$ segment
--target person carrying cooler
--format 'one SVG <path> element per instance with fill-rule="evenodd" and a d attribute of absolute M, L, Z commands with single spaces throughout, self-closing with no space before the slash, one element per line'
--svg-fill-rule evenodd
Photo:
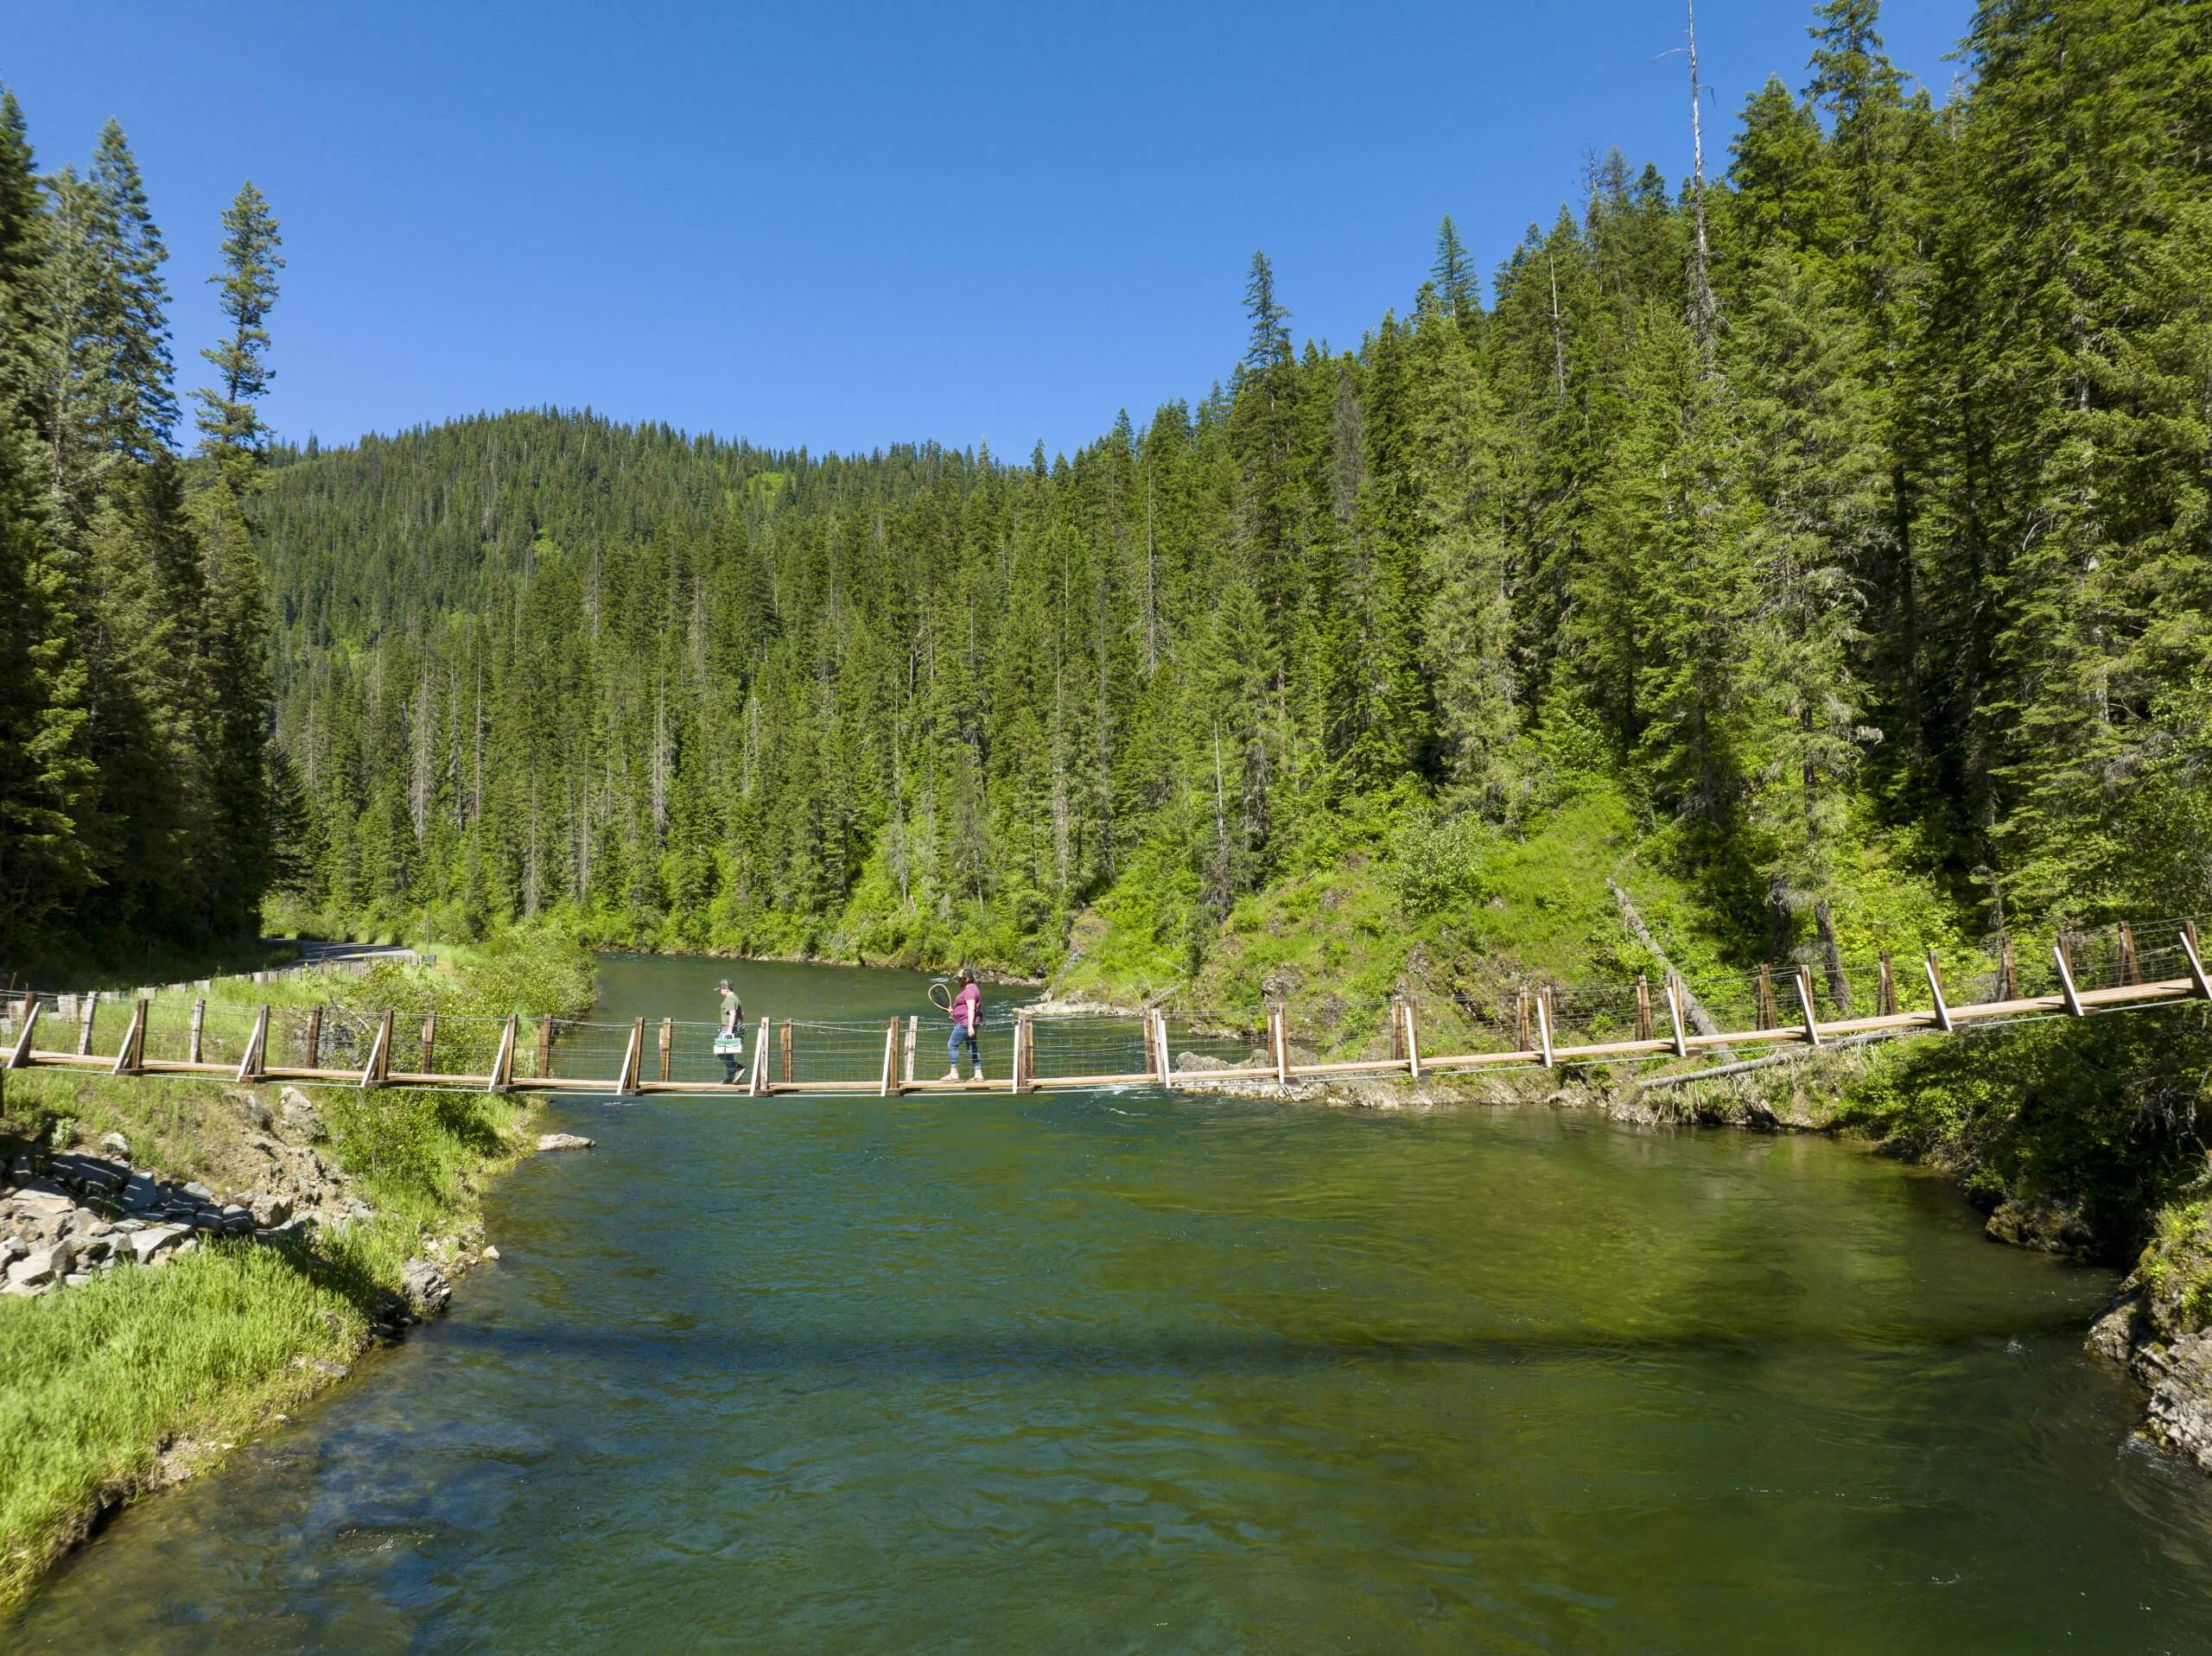
<path fill-rule="evenodd" d="M 736 1085 L 743 1050 L 741 1002 L 728 979 L 718 981 L 717 991 L 721 1005 L 720 1026 L 713 1044 L 715 1052 L 725 1063 L 725 1084 Z"/>
<path fill-rule="evenodd" d="M 960 974 L 960 987 L 950 1001 L 951 1030 L 948 1045 L 950 1067 L 944 1080 L 955 1082 L 960 1079 L 959 1060 L 963 1042 L 973 1069 L 973 1079 L 978 1082 L 984 1079 L 977 1043 L 981 995 L 973 970 L 963 968 Z"/>

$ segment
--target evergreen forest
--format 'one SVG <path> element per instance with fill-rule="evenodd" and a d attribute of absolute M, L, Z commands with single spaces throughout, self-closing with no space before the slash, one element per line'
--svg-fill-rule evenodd
<path fill-rule="evenodd" d="M 276 300 L 281 240 L 271 207 L 249 181 L 224 215 L 224 268 L 213 276 L 227 332 L 200 352 L 187 450 L 168 323 L 168 251 L 124 130 L 107 122 L 88 166 L 39 173 L 23 111 L 12 92 L 0 92 L 0 959 L 10 972 L 61 958 L 136 963 L 155 949 L 204 960 L 211 945 L 251 935 L 278 863 L 283 749 L 270 743 L 266 614 L 253 525 L 270 445 L 257 407 L 268 383 L 266 316 Z"/>
<path fill-rule="evenodd" d="M 0 657 L 0 942 L 19 952 L 72 927 L 169 936 L 251 925 L 265 894 L 297 919 L 465 936 L 535 922 L 597 943 L 1054 970 L 1072 939 L 1148 987 L 1198 970 L 1243 905 L 1296 880 L 1380 878 L 1408 921 L 1477 904 L 1488 859 L 1541 837 L 1567 802 L 1601 796 L 1694 902 L 1720 959 L 1833 961 L 1869 905 L 1917 904 L 1959 935 L 2212 909 L 2212 11 L 2153 0 L 1991 0 L 1975 12 L 1957 90 L 1938 100 L 1885 56 L 1875 0 L 1823 0 L 1803 74 L 1707 122 L 1686 178 L 1606 152 L 1489 272 L 1445 219 L 1431 266 L 1351 349 L 1297 335 L 1295 273 L 1252 257 L 1241 353 L 1206 395 L 1120 418 L 1071 456 L 914 446 L 826 457 L 553 409 L 493 415 L 332 447 L 275 443 L 256 417 L 278 266 L 275 222 L 250 185 L 232 211 L 224 301 L 237 333 L 212 349 L 194 454 L 176 444 L 159 238 L 118 130 L 86 174 L 38 174 L 12 101 L 0 174 L 0 289 L 9 310 Z"/>

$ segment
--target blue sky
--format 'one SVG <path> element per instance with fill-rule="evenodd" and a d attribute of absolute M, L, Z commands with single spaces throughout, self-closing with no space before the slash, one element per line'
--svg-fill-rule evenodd
<path fill-rule="evenodd" d="M 1163 399 L 1200 396 L 1239 354 L 1243 271 L 1255 246 L 1270 252 L 1295 333 L 1347 346 L 1424 278 L 1440 216 L 1450 212 L 1485 271 L 1579 191 L 1588 153 L 1611 144 L 1680 178 L 1690 162 L 1679 0 L 1431 3 L 925 7 L 541 4 L 178 6 L 113 0 L 99 6 L 20 8 L 0 41 L 0 77 L 23 102 L 42 167 L 85 158 L 111 113 L 129 132 L 168 238 L 181 386 L 200 384 L 222 206 L 250 175 L 281 218 L 289 267 L 275 317 L 271 421 L 287 436 L 335 441 L 484 409 L 553 403 L 823 452 L 923 438 L 1014 454 L 1088 441 L 1125 405 L 1141 423 Z M 1802 86 L 1811 0 L 1704 0 L 1699 21 L 1710 162 L 1723 165 L 1736 111 L 1771 71 Z M 1891 0 L 1883 29 L 1892 58 L 1944 94 L 1972 0 Z"/>

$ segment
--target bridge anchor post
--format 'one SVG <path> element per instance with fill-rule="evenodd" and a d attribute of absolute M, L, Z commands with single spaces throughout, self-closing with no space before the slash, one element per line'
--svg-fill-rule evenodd
<path fill-rule="evenodd" d="M 1818 1047 L 1823 1044 L 1813 1004 L 1810 968 L 1801 963 L 1796 975 L 1797 997 L 1804 1017 L 1807 1042 L 1812 1046 Z"/>
<path fill-rule="evenodd" d="M 264 1004 L 260 1007 L 236 1075 L 237 1082 L 243 1083 L 257 1082 L 264 1078 L 268 1033 L 271 1012 L 270 1006 Z"/>
<path fill-rule="evenodd" d="M 2212 1001 L 2212 980 L 2208 980 L 2207 970 L 2201 957 L 2193 922 L 2184 922 L 2178 938 L 2197 997 Z"/>
<path fill-rule="evenodd" d="M 1931 947 L 1926 950 L 1926 972 L 1934 1005 L 1934 1014 L 1937 1028 L 1949 1033 L 1955 1027 L 1943 993 L 1936 951 Z"/>
<path fill-rule="evenodd" d="M 23 1020 L 6 1067 L 10 1069 L 22 1069 L 29 1066 L 34 1033 L 41 1011 L 41 1003 L 35 995 L 27 999 Z"/>
<path fill-rule="evenodd" d="M 2053 956 L 2068 1015 L 2078 1018 L 2086 1015 L 2078 996 L 2065 945 L 2063 938 L 2053 946 Z"/>

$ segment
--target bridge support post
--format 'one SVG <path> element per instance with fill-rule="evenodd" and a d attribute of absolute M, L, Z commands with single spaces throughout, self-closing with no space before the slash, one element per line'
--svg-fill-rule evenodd
<path fill-rule="evenodd" d="M 1419 1022 L 1417 1003 L 1412 996 L 1402 998 L 1401 1006 L 1404 1031 L 1404 1042 L 1410 1079 L 1419 1080 L 1422 1073 L 1420 1044 Z"/>
<path fill-rule="evenodd" d="M 435 1056 L 436 1025 L 436 1012 L 433 1010 L 425 1014 L 420 1037 L 420 1053 L 421 1074 L 435 1074 Z"/>
<path fill-rule="evenodd" d="M 196 1064 L 203 1061 L 206 999 L 195 999 L 190 1016 L 188 1051 L 189 1062 Z"/>
<path fill-rule="evenodd" d="M 764 1017 L 756 1026 L 753 1059 L 747 1090 L 748 1096 L 764 1096 L 768 1091 L 766 1056 L 773 1019 Z"/>
<path fill-rule="evenodd" d="M 1552 1026 L 1549 1013 L 1549 994 L 1540 992 L 1535 998 L 1535 1010 L 1542 1065 L 1547 1069 L 1555 1067 Z"/>
<path fill-rule="evenodd" d="M 902 1018 L 895 1014 L 891 1016 L 887 1030 L 880 1096 L 898 1096 L 902 1089 L 897 1069 Z"/>
<path fill-rule="evenodd" d="M 2212 1001 L 2212 980 L 2208 980 L 2207 970 L 2201 955 L 2193 922 L 2183 922 L 2178 938 L 2197 997 Z"/>
<path fill-rule="evenodd" d="M 555 1035 L 555 1018 L 549 1015 L 541 1021 L 538 1044 L 538 1076 L 549 1080 L 551 1076 L 551 1055 Z"/>
<path fill-rule="evenodd" d="M 358 1084 L 360 1089 L 366 1090 L 382 1086 L 388 1074 L 389 1051 L 394 1018 L 393 1012 L 387 1010 L 381 1018 L 368 1058 Z"/>
<path fill-rule="evenodd" d="M 1779 1021 L 1773 992 L 1770 968 L 1763 961 L 1758 969 L 1757 987 L 1757 1004 L 1758 1029 L 1764 1030 L 1776 1027 Z"/>
<path fill-rule="evenodd" d="M 2075 1018 L 2086 1015 L 2079 999 L 2063 937 L 2053 945 L 2053 957 L 2068 1014 Z"/>
<path fill-rule="evenodd" d="M 505 1022 L 492 1070 L 487 1081 L 486 1091 L 502 1094 L 512 1089 L 514 1058 L 518 1033 L 518 1018 L 512 1013 Z"/>
<path fill-rule="evenodd" d="M 1895 1016 L 1898 1010 L 1897 992 L 1891 953 L 1885 949 L 1880 952 L 1878 993 L 1878 1014 L 1883 1016 Z"/>
<path fill-rule="evenodd" d="M 911 1084 L 915 1081 L 916 1060 L 919 1017 L 908 1017 L 905 1021 L 901 1067 L 904 1083 Z"/>
<path fill-rule="evenodd" d="M 2139 961 L 2130 923 L 2124 920 L 2118 923 L 2120 964 L 2120 982 L 2124 985 L 2133 985 L 2140 980 Z"/>
<path fill-rule="evenodd" d="M 319 1003 L 309 1009 L 306 1035 L 307 1055 L 305 1068 L 313 1069 L 320 1068 L 320 1050 L 323 1006 Z"/>
<path fill-rule="evenodd" d="M 10 1069 L 22 1069 L 28 1066 L 32 1048 L 34 1033 L 41 1011 L 41 1003 L 35 996 L 27 998 L 22 1023 L 6 1067 Z"/>
<path fill-rule="evenodd" d="M 1926 950 L 1926 971 L 1933 1001 L 1936 1027 L 1949 1033 L 1955 1027 L 1942 990 L 1938 959 L 1935 949 L 1931 947 Z"/>
<path fill-rule="evenodd" d="M 270 1007 L 264 1003 L 259 1009 L 235 1077 L 239 1083 L 260 1081 L 264 1076 L 268 1032 L 270 1018 Z"/>
<path fill-rule="evenodd" d="M 641 1080 L 645 1018 L 641 1016 L 635 1018 L 626 1046 L 621 1071 L 616 1081 L 616 1096 L 636 1096 Z"/>
<path fill-rule="evenodd" d="M 1806 1039 L 1810 1045 L 1816 1047 L 1823 1044 L 1814 1008 L 1810 970 L 1808 967 L 1800 964 L 1796 975 L 1797 995 L 1805 1022 Z"/>
<path fill-rule="evenodd" d="M 1278 1006 L 1270 1008 L 1268 1027 L 1272 1063 L 1279 1086 L 1284 1086 L 1287 1084 L 1287 1020 L 1284 1009 Z"/>
<path fill-rule="evenodd" d="M 83 1056 L 90 1055 L 98 999 L 97 993 L 89 991 L 83 997 L 80 1008 L 77 1049 L 77 1056 Z"/>
<path fill-rule="evenodd" d="M 658 1034 L 658 1079 L 664 1083 L 671 1080 L 673 1037 L 673 1018 L 664 1018 L 662 1021 Z"/>
<path fill-rule="evenodd" d="M 1514 1012 L 1515 1048 L 1516 1051 L 1531 1050 L 1529 1007 L 1529 992 L 1524 985 L 1517 991 Z"/>
<path fill-rule="evenodd" d="M 1157 1084 L 1165 1088 L 1171 1085 L 1171 1065 L 1168 1036 L 1164 1012 L 1155 1008 L 1149 1014 L 1149 1026 L 1154 1054 L 1154 1066 Z"/>
<path fill-rule="evenodd" d="M 779 1036 L 781 1081 L 786 1084 L 793 1080 L 793 1041 L 792 1021 L 787 1018 L 779 1028 Z"/>
<path fill-rule="evenodd" d="M 117 1076 L 141 1074 L 143 1044 L 148 1013 L 148 1002 L 143 999 L 135 1002 L 133 1017 L 125 1034 L 111 1073 Z"/>
<path fill-rule="evenodd" d="M 1653 1039 L 1653 1019 L 1649 983 L 1646 975 L 1639 973 L 1636 986 L 1636 1037 L 1639 1042 Z"/>
<path fill-rule="evenodd" d="M 1013 1089 L 1017 1094 L 1034 1091 L 1033 1069 L 1033 1031 L 1031 1018 L 1026 1013 L 1019 1013 L 1016 1018 L 1014 1031 L 1014 1051 L 1013 1070 Z"/>

